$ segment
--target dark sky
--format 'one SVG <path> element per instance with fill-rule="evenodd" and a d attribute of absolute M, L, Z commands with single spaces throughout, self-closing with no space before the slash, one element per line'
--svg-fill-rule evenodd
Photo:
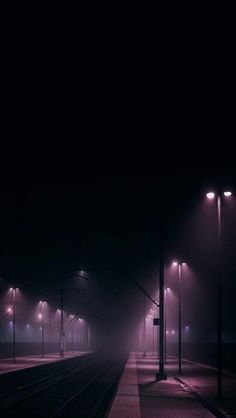
<path fill-rule="evenodd" d="M 76 43 L 65 41 L 61 28 L 53 34 L 50 22 L 49 33 L 41 27 L 21 29 L 16 34 L 10 29 L 7 38 L 3 77 L 6 93 L 3 99 L 2 122 L 3 136 L 0 157 L 0 272 L 4 283 L 15 281 L 27 292 L 54 293 L 60 277 L 57 268 L 99 267 L 112 269 L 112 273 L 92 277 L 108 295 L 121 285 L 129 286 L 114 269 L 126 268 L 149 290 L 157 288 L 159 224 L 164 217 L 168 226 L 167 233 L 166 255 L 167 261 L 177 252 L 188 255 L 197 271 L 208 262 L 205 236 L 198 233 L 208 229 L 199 213 L 204 192 L 216 184 L 236 187 L 235 156 L 234 73 L 229 36 L 225 43 L 220 36 L 214 41 L 215 29 L 208 38 L 198 26 L 189 38 L 190 28 L 172 34 L 168 27 L 158 35 L 147 32 L 148 39 L 144 41 L 144 33 L 138 29 L 130 41 L 126 35 L 123 43 L 118 29 L 114 38 L 101 29 L 94 35 L 88 27 L 77 44 L 77 36 L 72 35 Z M 230 261 L 234 257 L 235 233 L 232 227 L 229 249 Z M 235 218 L 228 213 L 229 218 L 235 226 Z M 232 278 L 236 265 L 232 263 Z"/>

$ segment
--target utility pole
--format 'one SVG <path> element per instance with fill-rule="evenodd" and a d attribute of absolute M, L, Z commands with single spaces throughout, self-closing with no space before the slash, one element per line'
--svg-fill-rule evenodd
<path fill-rule="evenodd" d="M 13 288 L 13 362 L 14 364 L 16 360 L 15 355 L 15 335 L 16 315 L 16 288 Z"/>
<path fill-rule="evenodd" d="M 61 315 L 60 332 L 60 355 L 63 359 L 64 355 L 64 292 L 62 288 L 61 290 Z"/>
<path fill-rule="evenodd" d="M 222 241 L 221 237 L 222 233 L 221 231 L 222 227 L 221 212 L 221 195 L 222 194 L 218 193 L 217 200 L 217 215 L 218 237 L 218 267 L 217 290 L 217 352 L 218 362 L 217 360 L 218 366 L 217 370 L 218 392 L 218 399 L 222 399 L 222 289 L 221 266 L 221 253 Z"/>
<path fill-rule="evenodd" d="M 159 370 L 157 374 L 156 375 L 156 379 L 157 381 L 166 380 L 167 378 L 164 367 L 164 236 L 163 225 L 161 225 L 160 232 L 160 237 L 159 258 L 160 256 L 159 265 L 159 308 L 160 322 L 159 339 L 160 337 L 159 344 Z M 163 219 L 160 220 L 163 222 Z"/>

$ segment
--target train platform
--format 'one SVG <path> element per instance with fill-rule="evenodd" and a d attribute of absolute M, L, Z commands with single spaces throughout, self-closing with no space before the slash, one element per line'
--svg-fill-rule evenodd
<path fill-rule="evenodd" d="M 15 372 L 20 370 L 29 368 L 60 361 L 67 359 L 84 355 L 90 353 L 89 351 L 76 351 L 72 352 L 65 352 L 63 359 L 58 353 L 49 354 L 45 354 L 43 358 L 39 355 L 26 356 L 22 356 L 16 357 L 16 362 L 15 360 L 14 364 L 12 358 L 0 359 L 0 375 L 11 372 Z"/>
<path fill-rule="evenodd" d="M 158 369 L 157 357 L 150 355 L 144 357 L 140 354 L 132 353 L 129 358 L 120 381 L 108 415 L 109 418 L 188 418 L 236 417 L 236 374 L 225 372 L 223 378 L 223 396 L 222 400 L 217 400 L 217 387 L 216 370 L 212 367 L 186 360 L 183 361 L 182 374 L 178 376 L 178 363 L 176 358 L 170 358 L 165 366 L 167 374 L 167 380 L 156 381 L 156 373 Z"/>

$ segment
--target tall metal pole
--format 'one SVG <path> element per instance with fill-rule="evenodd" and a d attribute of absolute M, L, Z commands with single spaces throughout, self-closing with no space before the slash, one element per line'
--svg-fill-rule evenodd
<path fill-rule="evenodd" d="M 167 305 L 167 289 L 165 289 L 165 311 L 164 309 L 165 315 L 165 323 L 164 330 L 165 346 L 165 364 L 167 364 L 167 311 L 166 313 Z"/>
<path fill-rule="evenodd" d="M 63 357 L 64 357 L 64 319 L 63 315 L 64 305 L 64 296 L 63 289 L 61 289 L 61 316 L 60 333 L 60 356 Z"/>
<path fill-rule="evenodd" d="M 146 304 L 144 300 L 143 311 L 144 311 L 143 314 L 143 357 L 146 357 Z"/>
<path fill-rule="evenodd" d="M 46 302 L 42 302 L 42 358 L 44 358 L 44 303 Z"/>
<path fill-rule="evenodd" d="M 73 323 L 74 319 L 73 317 L 72 322 L 72 354 L 74 351 L 74 321 Z"/>
<path fill-rule="evenodd" d="M 152 351 L 154 357 L 154 322 L 153 324 L 154 320 L 154 310 L 153 310 L 152 325 Z"/>
<path fill-rule="evenodd" d="M 13 362 L 14 364 L 16 360 L 15 355 L 15 332 L 16 316 L 15 308 L 16 298 L 16 290 L 17 289 L 13 288 Z"/>
<path fill-rule="evenodd" d="M 88 323 L 88 351 L 90 348 L 91 343 L 90 338 L 91 338 L 90 331 L 90 326 Z"/>
<path fill-rule="evenodd" d="M 182 372 L 182 322 L 181 313 L 182 315 L 181 308 L 181 296 L 182 272 L 182 263 L 179 263 L 178 267 L 179 279 L 179 287 L 178 306 L 178 317 L 179 321 L 178 332 L 179 336 L 178 341 L 178 354 L 179 370 L 179 374 L 183 373 Z"/>
<path fill-rule="evenodd" d="M 156 380 L 160 381 L 161 380 L 166 380 L 167 378 L 164 367 L 164 232 L 162 229 L 160 239 L 160 251 L 159 274 L 159 305 L 160 325 L 160 329 L 159 352 L 159 371 L 156 375 Z"/>
<path fill-rule="evenodd" d="M 49 348 L 51 344 L 51 310 L 49 306 L 48 308 L 49 322 L 49 336 L 48 334 Z"/>
<path fill-rule="evenodd" d="M 217 199 L 217 218 L 218 240 L 218 266 L 217 289 L 217 364 L 218 362 L 217 373 L 218 399 L 222 398 L 222 289 L 221 266 L 221 211 L 221 197 L 219 192 Z"/>

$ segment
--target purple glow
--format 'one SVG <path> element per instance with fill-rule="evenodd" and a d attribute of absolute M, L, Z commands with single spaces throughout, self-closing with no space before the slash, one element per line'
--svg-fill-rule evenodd
<path fill-rule="evenodd" d="M 229 197 L 233 194 L 229 191 L 225 191 L 224 194 L 225 197 Z"/>
<path fill-rule="evenodd" d="M 177 266 L 178 264 L 179 263 L 175 261 L 171 264 L 174 266 Z"/>
<path fill-rule="evenodd" d="M 42 314 L 38 314 L 38 318 L 41 319 L 42 318 Z"/>
<path fill-rule="evenodd" d="M 213 192 L 208 192 L 206 195 L 208 199 L 213 199 L 215 197 L 215 193 Z"/>
<path fill-rule="evenodd" d="M 175 334 L 175 331 L 173 330 L 172 329 L 171 334 Z"/>

